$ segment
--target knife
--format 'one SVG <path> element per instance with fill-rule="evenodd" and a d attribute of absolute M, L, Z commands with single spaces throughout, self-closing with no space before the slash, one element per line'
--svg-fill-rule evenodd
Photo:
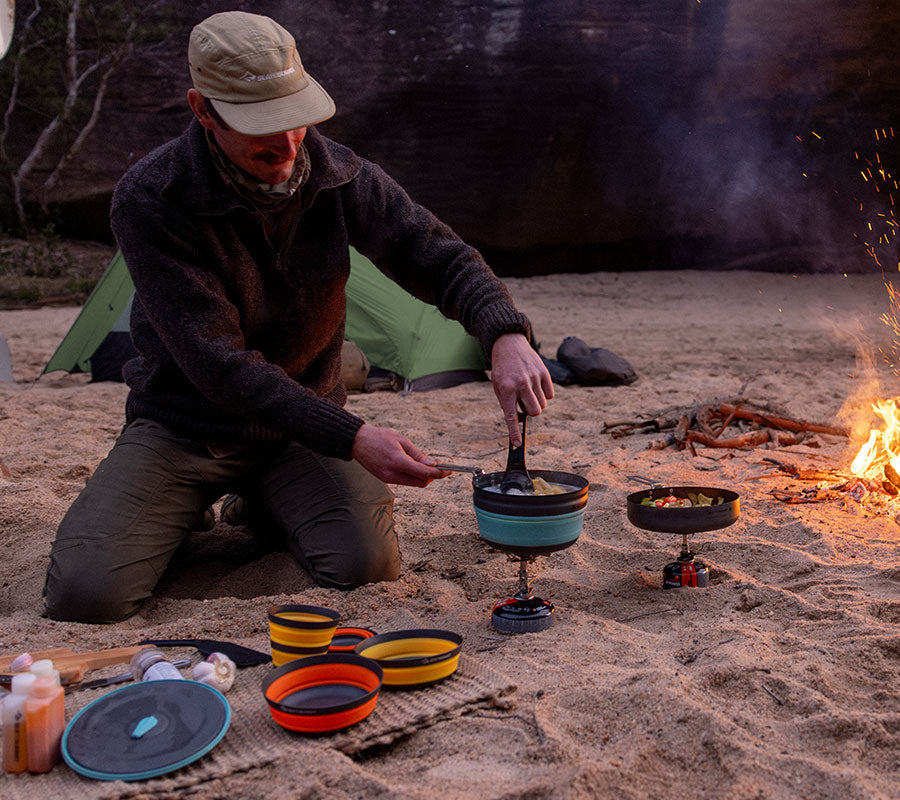
<path fill-rule="evenodd" d="M 76 684 L 72 684 L 71 688 L 80 689 L 92 689 L 125 682 L 132 680 L 134 676 L 131 672 L 126 672 L 120 674 L 104 678 L 100 678 L 81 682 Z M 191 665 L 191 659 L 181 659 L 171 663 L 178 668 Z"/>

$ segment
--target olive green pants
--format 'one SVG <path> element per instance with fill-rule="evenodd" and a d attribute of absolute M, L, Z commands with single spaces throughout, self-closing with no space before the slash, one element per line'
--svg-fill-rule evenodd
<path fill-rule="evenodd" d="M 399 550 L 393 523 L 393 495 L 387 486 L 354 462 L 324 457 L 296 443 L 244 447 L 226 455 L 213 456 L 206 444 L 182 437 L 157 422 L 140 419 L 128 425 L 63 518 L 52 546 L 44 591 L 48 615 L 55 619 L 85 622 L 112 622 L 131 616 L 151 594 L 177 548 L 198 523 L 209 506 L 226 493 L 233 492 L 252 499 L 259 518 L 267 520 L 287 549 L 320 585 L 347 589 L 373 581 L 396 580 L 399 574 Z"/>

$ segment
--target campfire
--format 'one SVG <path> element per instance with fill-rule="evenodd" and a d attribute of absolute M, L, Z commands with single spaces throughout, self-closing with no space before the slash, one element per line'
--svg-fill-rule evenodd
<path fill-rule="evenodd" d="M 819 435 L 849 439 L 851 433 L 848 428 L 793 418 L 782 412 L 739 398 L 705 403 L 688 410 L 669 409 L 649 418 L 606 422 L 602 431 L 616 438 L 636 434 L 664 434 L 648 442 L 648 449 L 672 448 L 689 451 L 694 457 L 701 454 L 700 448 L 750 450 L 756 448 L 783 448 L 801 444 L 813 448 L 820 447 Z M 797 481 L 814 482 L 820 485 L 798 491 L 774 488 L 770 494 L 784 503 L 809 503 L 832 499 L 851 499 L 859 502 L 870 496 L 886 501 L 900 495 L 900 398 L 874 401 L 870 407 L 883 420 L 883 427 L 873 427 L 847 469 L 803 469 L 774 457 L 764 457 L 762 462 L 774 466 L 779 474 Z"/>
<path fill-rule="evenodd" d="M 861 156 L 858 151 L 854 154 L 859 165 L 864 187 L 873 187 L 876 195 L 869 200 L 859 199 L 859 211 L 868 215 L 867 229 L 862 244 L 875 265 L 880 270 L 889 301 L 889 311 L 881 316 L 881 321 L 891 329 L 893 338 L 888 351 L 881 351 L 884 362 L 892 374 L 897 376 L 897 358 L 900 352 L 900 295 L 892 279 L 885 274 L 885 265 L 897 260 L 894 242 L 898 229 L 898 223 L 894 216 L 895 194 L 898 188 L 897 180 L 886 168 L 877 149 L 873 157 Z M 857 482 L 878 485 L 893 497 L 900 493 L 900 397 L 876 399 L 867 404 L 883 424 L 879 427 L 871 427 L 866 440 L 861 446 L 852 461 L 849 469 Z M 877 145 L 894 138 L 894 128 L 875 129 L 874 138 Z"/>
<path fill-rule="evenodd" d="M 854 477 L 852 490 L 861 493 L 866 489 L 873 491 L 879 489 L 892 496 L 900 495 L 900 398 L 876 399 L 871 405 L 871 409 L 883 422 L 883 427 L 873 427 L 870 431 L 867 439 L 861 446 L 850 464 L 849 471 Z"/>

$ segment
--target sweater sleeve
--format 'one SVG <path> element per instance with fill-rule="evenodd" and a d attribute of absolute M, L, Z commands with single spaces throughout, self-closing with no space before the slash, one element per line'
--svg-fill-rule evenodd
<path fill-rule="evenodd" d="M 151 358 L 160 365 L 158 371 L 171 374 L 176 368 L 209 403 L 209 416 L 228 415 L 296 440 L 325 455 L 349 460 L 355 434 L 364 421 L 329 400 L 318 396 L 247 345 L 241 328 L 239 311 L 230 301 L 218 271 L 209 264 L 212 255 L 196 240 L 196 231 L 185 223 L 181 225 L 163 207 L 125 182 L 121 184 L 113 203 L 112 225 L 135 285 L 142 325 L 152 328 L 144 338 Z M 197 408 L 179 409 L 179 393 L 173 392 L 167 406 L 173 415 L 197 416 Z M 174 362 L 168 371 L 164 365 Z M 148 388 L 132 385 L 132 389 Z"/>
<path fill-rule="evenodd" d="M 364 160 L 358 176 L 344 188 L 344 207 L 351 244 L 370 259 L 381 271 L 419 299 L 436 306 L 444 316 L 459 321 L 468 333 L 479 341 L 489 363 L 493 343 L 502 334 L 515 332 L 530 336 L 530 324 L 526 316 L 517 310 L 507 288 L 493 272 L 476 249 L 464 243 L 454 231 L 425 208 L 411 199 L 406 192 L 377 165 Z"/>

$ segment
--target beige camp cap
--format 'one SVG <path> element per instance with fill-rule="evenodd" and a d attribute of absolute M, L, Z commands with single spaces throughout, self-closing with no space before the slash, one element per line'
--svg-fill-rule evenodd
<path fill-rule="evenodd" d="M 188 58 L 194 88 L 211 101 L 212 105 L 230 127 L 239 133 L 250 135 L 265 135 L 315 124 L 330 118 L 335 112 L 334 102 L 324 89 L 304 70 L 293 35 L 269 17 L 238 11 L 216 13 L 195 26 L 190 36 Z"/>

